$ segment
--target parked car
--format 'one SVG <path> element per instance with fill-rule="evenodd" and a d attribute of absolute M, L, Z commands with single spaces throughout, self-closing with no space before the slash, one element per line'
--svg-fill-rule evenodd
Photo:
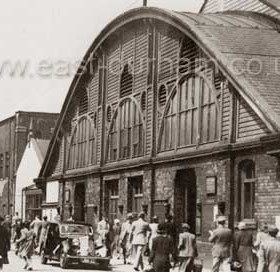
<path fill-rule="evenodd" d="M 63 222 L 59 223 L 55 222 L 48 225 L 46 236 L 41 252 L 41 263 L 46 264 L 48 260 L 60 261 L 60 267 L 65 268 L 71 263 L 77 263 L 96 264 L 105 268 L 109 267 L 110 259 L 107 255 L 107 249 L 102 245 L 97 245 L 94 240 L 95 237 L 92 226 L 84 223 L 70 222 Z"/>

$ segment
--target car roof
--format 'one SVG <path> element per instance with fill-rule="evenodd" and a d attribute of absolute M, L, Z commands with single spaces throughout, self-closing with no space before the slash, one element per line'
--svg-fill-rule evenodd
<path fill-rule="evenodd" d="M 51 220 L 50 224 L 63 225 L 81 225 L 88 226 L 92 227 L 92 225 L 84 222 L 74 221 L 68 221 L 56 222 L 52 222 Z"/>

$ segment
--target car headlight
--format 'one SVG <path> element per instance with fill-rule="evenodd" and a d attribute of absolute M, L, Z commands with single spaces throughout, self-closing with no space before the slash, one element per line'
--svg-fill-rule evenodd
<path fill-rule="evenodd" d="M 79 246 L 80 244 L 80 243 L 79 239 L 73 239 L 72 241 L 72 245 L 75 246 Z"/>

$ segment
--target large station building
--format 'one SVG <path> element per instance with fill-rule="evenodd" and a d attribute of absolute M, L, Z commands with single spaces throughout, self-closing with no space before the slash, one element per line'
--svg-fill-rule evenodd
<path fill-rule="evenodd" d="M 162 219 L 165 213 L 172 212 L 177 222 L 187 221 L 203 242 L 208 239 L 208 231 L 219 213 L 228 216 L 230 226 L 242 219 L 255 223 L 274 222 L 280 214 L 280 167 L 279 163 L 280 145 L 280 77 L 279 72 L 280 14 L 272 1 L 215 1 L 207 0 L 199 13 L 179 12 L 149 7 L 137 8 L 124 13 L 108 24 L 94 41 L 84 58 L 85 65 L 80 67 L 71 85 L 39 176 L 36 182 L 44 191 L 44 213 L 54 212 L 58 205 L 61 209 L 62 216 L 65 220 L 72 214 L 78 220 L 94 223 L 103 214 L 123 220 L 128 212 L 146 211 L 148 218 L 156 214 Z"/>

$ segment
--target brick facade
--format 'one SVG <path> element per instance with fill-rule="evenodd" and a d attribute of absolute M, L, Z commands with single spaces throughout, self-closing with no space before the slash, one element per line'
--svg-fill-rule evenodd
<path fill-rule="evenodd" d="M 0 122 L 0 156 L 3 156 L 3 168 L 0 167 L 0 181 L 2 189 L 0 200 L 0 215 L 11 214 L 13 213 L 14 193 L 15 184 L 14 183 L 16 179 L 16 173 L 24 152 L 28 139 L 28 134 L 31 127 L 34 138 L 45 139 L 50 139 L 52 135 L 52 130 L 55 126 L 59 115 L 53 113 L 25 112 L 19 111 L 13 116 Z"/>

